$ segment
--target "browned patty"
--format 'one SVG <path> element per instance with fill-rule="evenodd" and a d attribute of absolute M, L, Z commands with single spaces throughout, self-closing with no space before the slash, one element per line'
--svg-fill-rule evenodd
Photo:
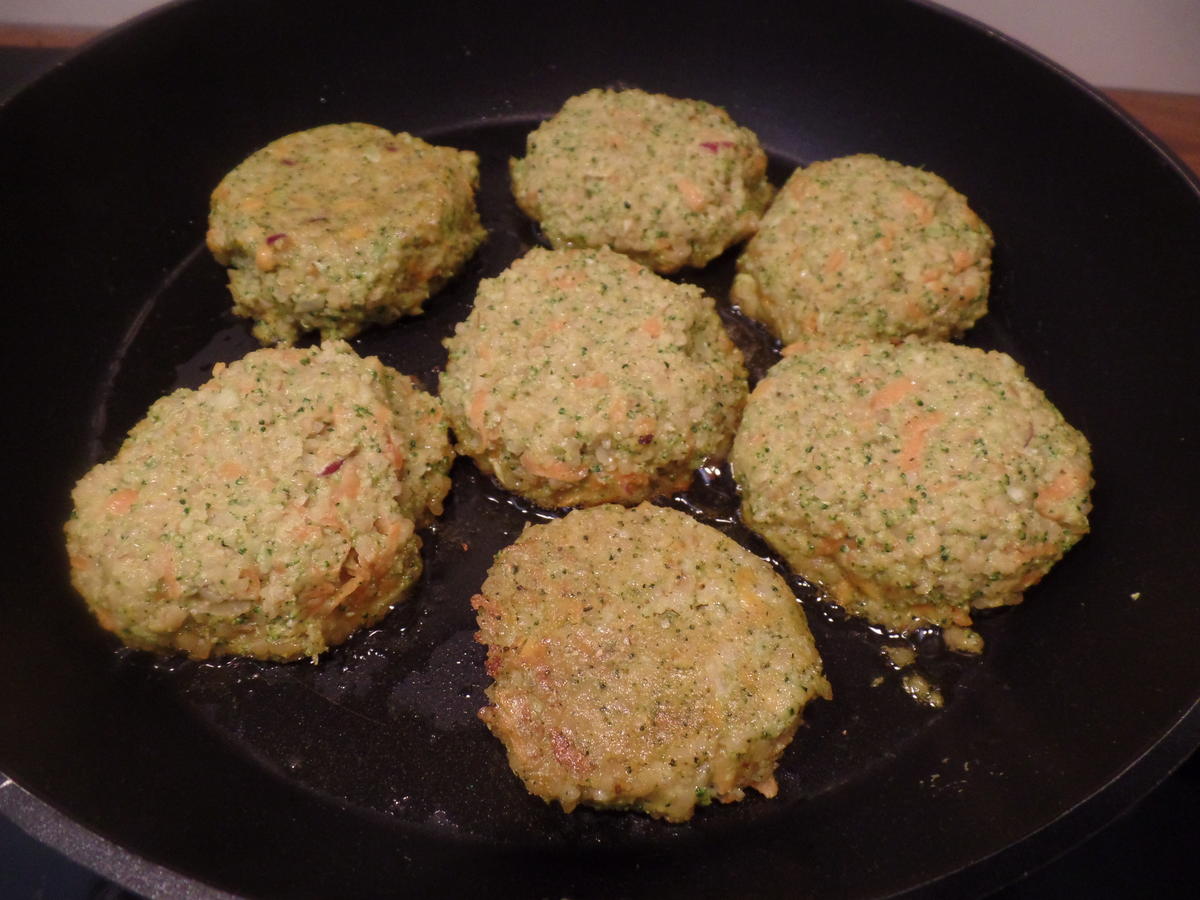
<path fill-rule="evenodd" d="M 560 520 L 528 527 L 516 542 L 498 554 L 479 595 L 473 601 L 479 620 L 478 639 L 488 646 L 488 670 L 494 679 L 481 717 L 506 746 L 510 765 L 531 792 L 570 811 L 579 803 L 600 808 L 635 809 L 676 823 L 691 818 L 696 805 L 741 800 L 747 786 L 774 797 L 776 763 L 798 728 L 804 706 L 813 696 L 831 696 L 800 605 L 784 581 L 768 564 L 716 530 L 675 510 L 644 504 L 632 509 L 610 505 L 575 511 Z"/>

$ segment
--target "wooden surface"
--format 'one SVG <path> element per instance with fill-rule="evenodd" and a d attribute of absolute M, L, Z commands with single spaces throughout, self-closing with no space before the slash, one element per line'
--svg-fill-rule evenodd
<path fill-rule="evenodd" d="M 1173 150 L 1196 174 L 1200 176 L 1200 95 L 1163 93 L 1112 88 L 1099 88 L 1115 103 Z M 6 25 L 0 24 L 0 46 L 41 47 L 75 47 L 101 32 L 91 29 L 60 27 Z"/>
<path fill-rule="evenodd" d="M 0 46 L 35 47 L 65 48 L 77 46 L 101 32 L 95 29 L 60 26 L 9 25 L 0 24 Z"/>
<path fill-rule="evenodd" d="M 1192 172 L 1200 176 L 1200 95 L 1163 93 L 1106 88 L 1102 88 L 1109 98 L 1166 144 L 1191 168 Z"/>

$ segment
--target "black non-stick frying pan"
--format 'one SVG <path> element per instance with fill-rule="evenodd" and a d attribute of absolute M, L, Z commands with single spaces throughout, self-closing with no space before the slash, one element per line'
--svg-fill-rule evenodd
<path fill-rule="evenodd" d="M 794 896 L 970 895 L 992 889 L 1104 824 L 1188 755 L 1200 741 L 1196 550 L 1200 193 L 1179 165 L 1087 88 L 998 36 L 925 5 L 900 2 L 511 4 L 215 1 L 173 5 L 106 36 L 0 109 L 0 205 L 5 263 L 5 561 L 0 599 L 0 771 L 48 807 L 138 859 L 223 890 L 253 895 Z M 209 190 L 244 155 L 287 132 L 330 122 L 366 121 L 479 152 L 483 166 L 482 213 L 492 237 L 468 270 L 421 317 L 362 335 L 356 346 L 434 387 L 443 338 L 466 313 L 478 278 L 495 275 L 537 238 L 507 196 L 506 163 L 531 127 L 576 92 L 617 84 L 720 103 L 762 138 L 778 183 L 796 164 L 864 150 L 936 171 L 965 193 L 998 235 L 992 309 L 966 341 L 1011 353 L 1093 444 L 1097 476 L 1093 532 L 1016 608 L 982 619 L 983 658 L 956 657 L 923 640 L 918 665 L 947 697 L 940 712 L 911 702 L 880 652 L 884 638 L 832 614 L 798 584 L 837 697 L 814 705 L 780 769 L 781 796 L 706 809 L 685 826 L 581 809 L 570 816 L 527 795 L 476 715 L 485 682 L 469 604 L 493 553 L 534 517 L 460 461 L 446 517 L 426 536 L 426 572 L 415 595 L 377 627 L 312 663 L 179 662 L 126 651 L 97 627 L 69 586 L 60 533 L 75 478 L 107 455 L 156 397 L 253 348 L 246 325 L 230 316 L 221 272 L 202 247 Z M 733 520 L 733 500 L 720 483 L 673 500 L 762 550 Z M 727 308 L 724 313 L 760 372 L 773 352 Z M 730 254 L 692 278 L 723 299 L 733 270 Z"/>

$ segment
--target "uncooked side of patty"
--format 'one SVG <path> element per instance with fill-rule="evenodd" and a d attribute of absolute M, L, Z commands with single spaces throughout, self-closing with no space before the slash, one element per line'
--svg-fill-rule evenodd
<path fill-rule="evenodd" d="M 832 599 L 852 613 L 901 633 L 929 624 L 946 627 L 948 643 L 966 651 L 982 647 L 977 635 L 969 631 L 971 609 L 1015 604 L 1088 529 L 1092 480 L 1089 445 L 1009 356 L 996 352 L 913 339 L 897 345 L 870 342 L 844 346 L 817 344 L 801 348 L 772 368 L 751 396 L 730 457 L 742 498 L 742 519 L 776 549 L 795 571 L 824 585 Z"/>
<path fill-rule="evenodd" d="M 534 248 L 498 277 L 480 283 L 473 311 L 446 342 L 449 355 L 439 389 L 461 452 L 508 489 L 546 508 L 617 502 L 628 504 L 688 487 L 696 467 L 727 454 L 747 394 L 747 380 L 740 352 L 725 333 L 712 301 L 697 287 L 670 282 L 609 249 L 556 251 Z"/>
<path fill-rule="evenodd" d="M 302 333 L 319 329 L 323 340 L 352 337 L 368 324 L 386 324 L 421 311 L 422 304 L 460 269 L 485 237 L 473 199 L 478 185 L 478 156 L 472 152 L 430 145 L 419 138 L 360 123 L 324 126 L 288 135 L 259 150 L 226 175 L 212 194 L 207 244 L 217 260 L 228 267 L 235 314 L 257 320 L 253 332 L 262 344 L 293 344 Z"/>
<path fill-rule="evenodd" d="M 551 523 L 531 526 L 497 556 L 479 595 L 472 599 L 480 622 L 477 639 L 488 646 L 489 702 L 479 715 L 506 747 L 510 764 L 530 792 L 571 812 L 580 803 L 598 808 L 635 809 L 672 822 L 687 821 L 697 805 L 742 800 L 746 786 L 774 797 L 776 762 L 795 734 L 809 699 L 832 696 L 800 605 L 781 577 L 766 563 L 719 532 L 678 511 L 645 504 L 631 509 L 611 505 L 575 511 Z"/>
<path fill-rule="evenodd" d="M 700 267 L 755 232 L 773 191 L 766 179 L 767 158 L 753 132 L 736 124 L 723 109 L 703 101 L 679 99 L 634 89 L 616 91 L 596 89 L 567 100 L 561 110 L 529 135 L 525 158 L 510 161 L 514 198 L 524 212 L 539 223 L 549 242 L 556 248 L 609 246 L 662 273 L 674 272 L 685 265 Z"/>
<path fill-rule="evenodd" d="M 866 154 L 815 163 L 792 174 L 763 218 L 762 226 L 740 255 L 731 297 L 747 315 L 759 320 L 786 343 L 813 336 L 840 340 L 901 338 L 910 335 L 939 340 L 960 335 L 987 311 L 993 236 L 962 196 L 936 174 Z"/>
<path fill-rule="evenodd" d="M 406 377 L 338 342 L 307 350 L 286 348 L 259 350 L 229 365 L 217 364 L 212 379 L 197 390 L 181 389 L 157 401 L 129 434 L 114 460 L 95 466 L 74 488 L 74 513 L 65 528 L 73 582 L 101 623 L 131 647 L 192 656 L 241 655 L 280 661 L 316 655 L 384 615 L 405 594 L 421 573 L 420 538 L 413 532 L 441 511 L 453 454 L 440 404 Z"/>

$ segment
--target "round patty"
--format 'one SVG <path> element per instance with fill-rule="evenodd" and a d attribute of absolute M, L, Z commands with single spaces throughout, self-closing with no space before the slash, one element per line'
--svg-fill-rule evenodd
<path fill-rule="evenodd" d="M 885 343 L 800 348 L 771 369 L 752 394 L 730 458 L 742 496 L 742 517 L 799 573 L 826 586 L 831 598 L 851 612 L 900 633 L 928 624 L 948 626 L 947 640 L 960 649 L 979 649 L 978 636 L 963 629 L 971 623 L 970 609 L 1016 603 L 1087 530 L 1092 481 L 1089 445 L 1007 355 L 954 345 L 910 340 L 895 346 Z"/>
<path fill-rule="evenodd" d="M 218 261 L 230 267 L 229 280 L 236 315 L 255 319 L 254 334 L 262 344 L 293 343 L 303 333 L 318 328 L 323 339 L 351 337 L 369 323 L 384 324 L 421 311 L 422 303 L 460 269 L 484 238 L 473 195 L 478 185 L 478 157 L 472 152 L 434 146 L 412 136 L 360 123 L 325 126 L 288 135 L 257 151 L 226 176 L 212 194 L 207 244 Z"/>
<path fill-rule="evenodd" d="M 498 554 L 480 593 L 473 601 L 479 620 L 478 640 L 488 645 L 489 704 L 479 715 L 507 748 L 510 765 L 531 793 L 571 811 L 579 803 L 600 808 L 635 809 L 675 822 L 690 819 L 696 806 L 742 799 L 745 786 L 775 796 L 775 764 L 797 730 L 805 704 L 814 696 L 832 696 L 800 606 L 784 580 L 766 563 L 720 533 L 678 511 L 645 504 L 632 510 L 612 505 L 571 512 L 564 519 L 528 527 L 517 541 Z"/>
<path fill-rule="evenodd" d="M 74 514 L 65 527 L 73 581 L 101 623 L 133 648 L 183 652 L 194 658 L 231 654 L 278 660 L 317 655 L 359 627 L 377 621 L 405 594 L 421 572 L 420 539 L 413 532 L 441 510 L 453 454 L 438 401 L 374 358 L 361 359 L 342 341 L 311 349 L 266 349 L 214 369 L 213 378 L 197 390 L 181 389 L 157 401 L 131 431 L 115 458 L 92 469 L 74 488 Z"/>
<path fill-rule="evenodd" d="M 753 132 L 734 123 L 724 110 L 703 101 L 678 99 L 634 89 L 617 91 L 596 89 L 567 100 L 559 112 L 528 135 L 526 157 L 511 160 L 512 189 L 523 212 L 538 221 L 549 242 L 556 248 L 609 246 L 660 272 L 672 272 L 685 265 L 701 266 L 755 232 L 773 191 L 766 179 L 767 158 Z"/>
<path fill-rule="evenodd" d="M 670 282 L 609 249 L 551 251 L 536 247 L 498 277 L 480 283 L 473 311 L 446 342 L 450 356 L 440 380 L 440 392 L 462 453 L 470 456 L 504 487 L 548 508 L 616 502 L 628 504 L 686 488 L 696 467 L 726 454 L 746 397 L 747 383 L 741 355 L 725 333 L 712 301 L 697 287 Z"/>
<path fill-rule="evenodd" d="M 967 205 L 966 199 L 935 174 L 870 155 L 857 155 L 816 163 L 793 173 L 764 217 L 760 230 L 740 255 L 731 297 L 747 315 L 759 320 L 786 343 L 814 336 L 838 339 L 921 337 L 938 340 L 960 335 L 986 312 L 993 240 L 990 230 Z"/>

